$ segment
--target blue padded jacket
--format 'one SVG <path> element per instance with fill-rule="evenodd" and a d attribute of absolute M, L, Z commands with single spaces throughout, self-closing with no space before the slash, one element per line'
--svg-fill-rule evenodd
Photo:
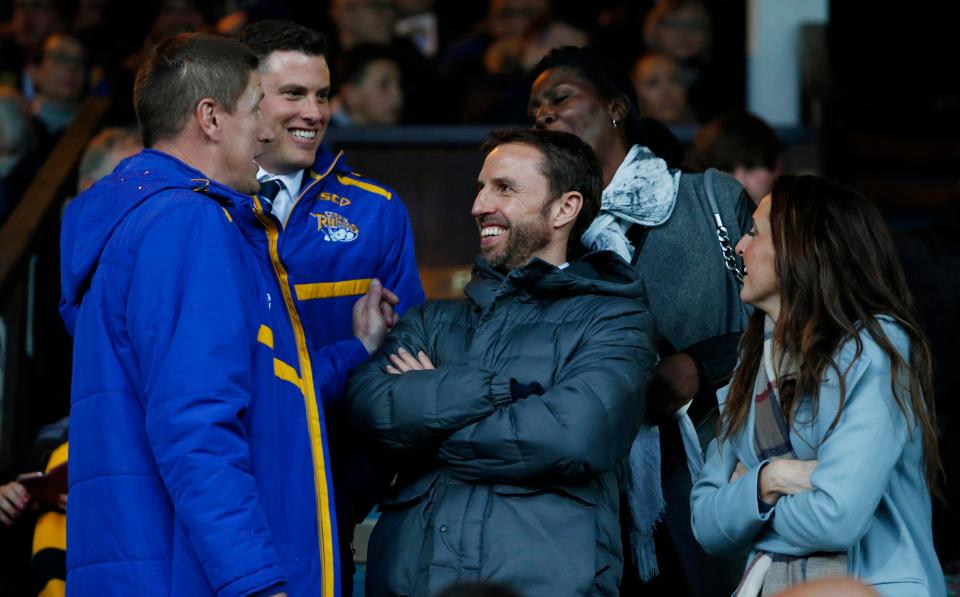
<path fill-rule="evenodd" d="M 69 205 L 62 228 L 62 315 L 75 340 L 71 422 L 70 513 L 68 517 L 67 588 L 72 595 L 266 595 L 283 589 L 291 595 L 339 595 L 337 535 L 323 415 L 314 376 L 333 392 L 347 370 L 367 356 L 357 340 L 310 355 L 277 246 L 277 223 L 263 214 L 258 198 L 240 195 L 165 153 L 144 149 Z"/>

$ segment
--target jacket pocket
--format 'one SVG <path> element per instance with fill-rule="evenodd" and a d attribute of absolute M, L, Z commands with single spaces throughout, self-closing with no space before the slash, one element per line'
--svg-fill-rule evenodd
<path fill-rule="evenodd" d="M 528 487 L 508 485 L 496 485 L 492 486 L 492 491 L 498 495 L 507 496 L 531 496 L 540 494 L 551 493 L 571 498 L 588 506 L 594 506 L 598 504 L 599 490 L 595 484 L 588 484 L 586 485 L 579 485 Z"/>

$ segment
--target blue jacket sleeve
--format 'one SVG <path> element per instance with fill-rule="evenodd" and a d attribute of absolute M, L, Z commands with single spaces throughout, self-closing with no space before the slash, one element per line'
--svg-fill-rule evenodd
<path fill-rule="evenodd" d="M 656 358 L 655 324 L 643 304 L 636 302 L 633 309 L 618 309 L 597 318 L 585 331 L 579 348 L 562 366 L 555 385 L 541 395 L 531 395 L 496 410 L 488 416 L 457 431 L 443 442 L 438 457 L 456 476 L 465 479 L 486 482 L 518 483 L 576 477 L 612 470 L 621 462 L 641 425 L 645 412 L 645 389 L 652 377 Z"/>
<path fill-rule="evenodd" d="M 366 349 L 358 338 L 351 336 L 350 338 L 324 346 L 312 352 L 311 361 L 314 368 L 314 376 L 317 384 L 318 396 L 324 402 L 334 401 L 341 402 L 344 394 L 344 388 L 352 370 L 367 360 L 368 356 Z"/>
<path fill-rule="evenodd" d="M 751 467 L 747 473 L 731 484 L 729 480 L 735 469 L 739 459 L 735 451 L 735 438 L 715 439 L 711 442 L 700 478 L 694 484 L 691 495 L 691 516 L 694 535 L 706 552 L 714 554 L 737 554 L 749 547 L 771 517 L 773 512 L 760 510 L 758 496 L 758 483 L 759 471 L 766 462 L 761 462 Z"/>
<path fill-rule="evenodd" d="M 162 478 L 180 520 L 186 525 L 194 548 L 210 584 L 219 595 L 228 597 L 252 594 L 284 583 L 283 573 L 270 534 L 251 469 L 248 440 L 241 419 L 251 399 L 250 365 L 257 326 L 251 319 L 243 295 L 249 286 L 236 253 L 240 246 L 219 206 L 211 202 L 177 206 L 152 222 L 143 233 L 130 286 L 127 313 L 130 341 L 143 381 L 146 430 Z"/>
<path fill-rule="evenodd" d="M 416 261 L 411 222 L 406 208 L 398 196 L 394 195 L 387 203 L 382 238 L 384 244 L 377 275 L 385 287 L 397 294 L 400 299 L 397 311 L 401 316 L 411 308 L 424 302 L 425 298 Z"/>

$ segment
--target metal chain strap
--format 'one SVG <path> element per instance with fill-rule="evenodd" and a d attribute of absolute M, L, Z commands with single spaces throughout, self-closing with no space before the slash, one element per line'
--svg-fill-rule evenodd
<path fill-rule="evenodd" d="M 719 215 L 715 212 L 714 216 L 716 223 L 716 229 L 718 238 L 721 248 L 725 265 L 727 269 L 733 272 L 739 282 L 743 284 L 743 275 L 737 263 L 734 249 L 731 245 L 729 238 L 728 232 Z"/>

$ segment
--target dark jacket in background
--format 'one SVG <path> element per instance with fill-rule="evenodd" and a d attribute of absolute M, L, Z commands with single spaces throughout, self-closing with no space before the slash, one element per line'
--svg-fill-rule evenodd
<path fill-rule="evenodd" d="M 490 580 L 506 584 L 526 595 L 616 595 L 622 569 L 616 472 L 642 421 L 645 409 L 644 390 L 651 378 L 656 356 L 656 334 L 638 274 L 611 252 L 593 253 L 563 270 L 537 259 L 504 277 L 478 259 L 464 300 L 434 302 L 412 309 L 396 327 L 377 356 L 354 373 L 347 397 L 359 438 L 397 463 L 401 472 L 371 539 L 366 583 L 368 595 L 430 595 L 455 581 Z M 425 351 L 438 368 L 395 375 L 384 374 L 387 357 L 402 347 L 411 352 Z M 533 383 L 545 392 L 526 395 Z"/>

